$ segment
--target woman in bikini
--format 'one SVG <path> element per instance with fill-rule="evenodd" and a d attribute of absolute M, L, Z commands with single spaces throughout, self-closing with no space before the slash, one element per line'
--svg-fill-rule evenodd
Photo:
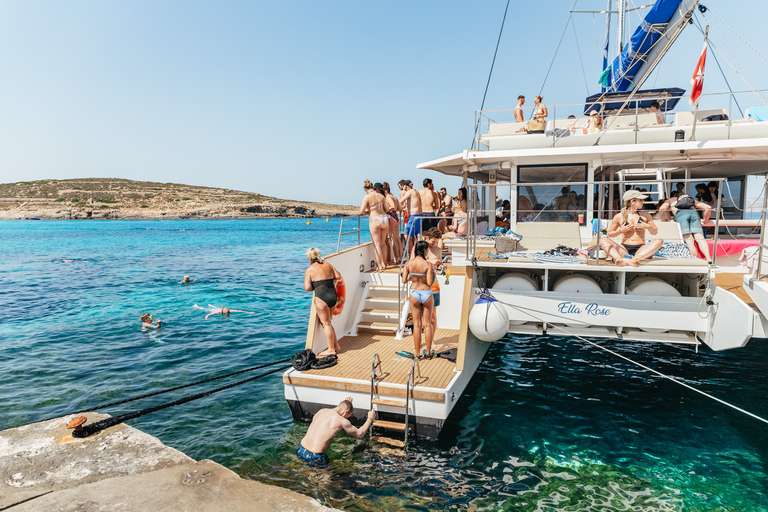
<path fill-rule="evenodd" d="M 465 236 L 467 233 L 467 216 L 459 202 L 453 206 L 453 223 L 447 226 L 445 220 L 441 220 L 438 226 L 441 230 L 443 239 L 456 237 L 459 236 Z"/>
<path fill-rule="evenodd" d="M 415 243 L 414 256 L 404 267 L 404 272 L 401 277 L 404 285 L 411 281 L 411 286 L 409 290 L 409 301 L 414 323 L 413 333 L 415 354 L 420 354 L 422 328 L 424 329 L 426 341 L 426 349 L 422 353 L 422 357 L 431 358 L 436 354 L 432 348 L 433 340 L 432 312 L 433 308 L 432 285 L 434 278 L 433 265 L 425 259 L 430 245 L 424 240 Z"/>
<path fill-rule="evenodd" d="M 400 202 L 395 196 L 391 194 L 389 184 L 386 182 L 382 183 L 385 194 L 385 206 L 387 214 L 389 217 L 389 229 L 388 233 L 394 256 L 393 264 L 399 262 L 403 255 L 403 247 L 399 230 L 399 217 L 398 213 L 400 209 Z"/>
<path fill-rule="evenodd" d="M 386 214 L 385 202 L 385 198 L 382 192 L 382 186 L 379 182 L 374 185 L 367 178 L 364 183 L 364 189 L 366 194 L 361 205 L 359 214 L 362 216 L 369 215 L 369 230 L 374 247 L 377 266 L 375 271 L 383 271 L 386 267 L 386 237 L 389 231 L 389 221 L 390 217 Z"/>
<path fill-rule="evenodd" d="M 642 210 L 647 196 L 636 190 L 628 190 L 623 197 L 625 207 L 612 220 L 608 228 L 607 236 L 600 238 L 600 246 L 609 257 L 614 261 L 617 266 L 629 266 L 638 267 L 640 260 L 653 258 L 653 256 L 663 244 L 663 240 L 658 238 L 647 242 L 645 238 L 646 230 L 653 235 L 657 233 L 658 229 L 650 214 Z M 622 235 L 622 243 L 616 243 L 608 237 L 616 237 Z"/>
<path fill-rule="evenodd" d="M 334 284 L 334 280 L 342 279 L 341 274 L 329 263 L 323 260 L 319 249 L 312 247 L 306 252 L 311 266 L 305 271 L 304 286 L 306 291 L 314 291 L 314 304 L 317 316 L 323 328 L 328 345 L 327 349 L 317 355 L 322 357 L 342 351 L 331 321 L 332 314 L 331 310 L 336 304 L 338 298 Z"/>

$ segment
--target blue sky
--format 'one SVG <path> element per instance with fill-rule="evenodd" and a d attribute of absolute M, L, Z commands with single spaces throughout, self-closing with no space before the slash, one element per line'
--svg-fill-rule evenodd
<path fill-rule="evenodd" d="M 415 170 L 416 164 L 468 149 L 472 141 L 474 113 L 480 106 L 506 1 L 338 2 L 282 1 L 68 1 L 4 0 L 0 5 L 0 182 L 51 178 L 114 177 L 230 188 L 286 198 L 358 205 L 364 180 L 395 182 L 432 176 L 437 186 L 458 187 L 458 180 Z M 553 58 L 574 0 L 523 2 L 512 0 L 486 102 L 486 109 L 511 108 L 518 93 L 531 99 L 543 89 L 546 104 L 576 103 L 598 90 L 605 22 L 601 15 L 574 14 L 554 63 Z M 768 2 L 753 0 L 735 2 L 713 0 L 702 2 L 766 56 L 768 47 L 762 38 Z M 704 38 L 690 26 L 647 84 L 687 88 Z M 767 63 L 710 14 L 710 21 L 758 86 L 768 88 Z M 705 93 L 728 90 L 711 57 L 705 80 Z M 734 91 L 749 88 L 718 55 Z M 578 0 L 577 10 L 604 9 L 605 0 Z M 630 34 L 640 19 L 634 12 L 627 23 Z M 543 80 L 551 63 L 553 68 L 545 85 Z"/>

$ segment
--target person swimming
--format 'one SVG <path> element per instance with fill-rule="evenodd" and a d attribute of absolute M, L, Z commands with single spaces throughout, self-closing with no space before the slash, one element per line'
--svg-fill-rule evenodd
<path fill-rule="evenodd" d="M 146 313 L 141 316 L 142 326 L 142 331 L 150 328 L 157 329 L 162 328 L 162 323 L 160 319 L 155 319 L 153 324 L 153 318 L 151 314 Z"/>
<path fill-rule="evenodd" d="M 190 276 L 189 275 L 185 275 L 182 280 L 182 281 L 179 282 L 179 284 L 192 284 L 196 282 L 196 280 L 190 280 Z"/>
<path fill-rule="evenodd" d="M 231 309 L 225 306 L 218 307 L 210 304 L 208 304 L 208 308 L 201 307 L 195 304 L 191 307 L 198 309 L 204 310 L 208 312 L 205 317 L 206 321 L 211 315 L 221 314 L 223 318 L 231 313 L 239 312 L 249 314 L 255 314 L 252 312 Z"/>

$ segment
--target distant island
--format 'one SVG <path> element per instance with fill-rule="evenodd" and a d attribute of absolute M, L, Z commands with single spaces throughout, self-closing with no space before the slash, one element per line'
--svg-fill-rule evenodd
<path fill-rule="evenodd" d="M 90 219 L 212 219 L 325 217 L 352 215 L 358 211 L 354 206 L 313 203 L 281 199 L 243 191 L 169 183 L 145 182 L 114 178 L 84 178 L 61 180 L 45 180 L 0 184 L 0 220 L 40 219 L 45 220 Z"/>

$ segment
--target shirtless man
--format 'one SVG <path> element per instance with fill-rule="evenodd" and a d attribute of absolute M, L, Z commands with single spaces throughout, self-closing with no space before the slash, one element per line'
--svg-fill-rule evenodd
<path fill-rule="evenodd" d="M 413 187 L 412 182 L 405 180 L 401 180 L 399 184 L 401 188 L 401 208 L 405 209 L 409 214 L 408 220 L 405 229 L 405 233 L 408 238 L 409 253 L 412 253 L 417 237 L 421 232 L 422 206 L 420 194 Z"/>
<path fill-rule="evenodd" d="M 452 215 L 452 203 L 453 201 L 451 196 L 447 192 L 447 191 L 444 187 L 440 189 L 440 195 L 442 203 L 441 204 L 441 210 L 444 216 L 448 216 Z"/>
<path fill-rule="evenodd" d="M 637 190 L 629 190 L 622 195 L 626 207 L 613 218 L 607 230 L 607 236 L 600 239 L 600 245 L 603 250 L 614 262 L 618 266 L 639 266 L 639 261 L 652 258 L 653 256 L 663 244 L 663 240 L 659 238 L 646 242 L 646 230 L 653 235 L 658 234 L 658 228 L 648 212 L 643 211 L 644 201 L 648 197 Z M 615 237 L 619 236 L 623 237 L 621 243 L 615 242 L 608 237 Z"/>
<path fill-rule="evenodd" d="M 519 95 L 517 104 L 514 110 L 515 120 L 517 122 L 524 122 L 524 114 L 522 108 L 525 102 L 525 98 L 523 95 Z"/>
<path fill-rule="evenodd" d="M 342 430 L 356 439 L 361 439 L 369 428 L 375 416 L 375 411 L 372 409 L 368 411 L 366 422 L 359 429 L 353 426 L 349 420 L 353 413 L 352 397 L 348 397 L 337 406 L 319 410 L 314 416 L 305 436 L 301 441 L 296 453 L 299 458 L 313 467 L 323 468 L 328 466 L 329 458 L 325 453 L 335 436 Z"/>
<path fill-rule="evenodd" d="M 434 186 L 431 179 L 426 178 L 422 181 L 424 187 L 419 193 L 421 200 L 422 208 L 425 219 L 422 226 L 424 230 L 437 226 L 438 220 L 434 218 L 438 215 L 440 208 L 440 198 L 438 193 L 434 190 Z"/>

